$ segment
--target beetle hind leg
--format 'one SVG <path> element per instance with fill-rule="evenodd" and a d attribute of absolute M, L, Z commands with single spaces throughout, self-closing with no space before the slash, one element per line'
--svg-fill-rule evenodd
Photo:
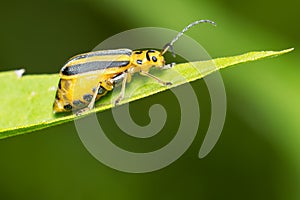
<path fill-rule="evenodd" d="M 87 107 L 83 108 L 79 110 L 75 113 L 77 116 L 81 115 L 86 112 L 92 110 L 94 107 L 97 96 L 98 95 L 98 91 L 101 86 L 101 85 L 102 84 L 98 83 L 97 87 L 96 87 L 93 95 Z"/>
<path fill-rule="evenodd" d="M 115 105 L 119 104 L 122 99 L 124 98 L 125 92 L 126 84 L 130 78 L 130 74 L 129 76 L 128 72 L 124 72 L 126 73 L 123 73 L 123 78 L 122 82 L 121 91 L 119 95 L 114 102 L 114 106 Z"/>

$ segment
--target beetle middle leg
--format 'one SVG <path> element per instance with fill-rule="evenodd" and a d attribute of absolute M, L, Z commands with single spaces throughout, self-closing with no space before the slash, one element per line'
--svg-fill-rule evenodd
<path fill-rule="evenodd" d="M 172 85 L 172 83 L 170 82 L 166 82 L 151 74 L 145 71 L 140 71 L 140 73 L 141 75 L 149 77 L 153 79 L 159 83 L 164 86 Z"/>

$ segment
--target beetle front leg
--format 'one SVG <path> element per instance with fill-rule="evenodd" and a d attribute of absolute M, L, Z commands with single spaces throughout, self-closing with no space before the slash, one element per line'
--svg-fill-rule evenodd
<path fill-rule="evenodd" d="M 149 77 L 153 79 L 159 83 L 164 86 L 172 85 L 172 83 L 170 82 L 166 82 L 151 74 L 145 71 L 140 71 L 140 73 L 141 75 Z"/>

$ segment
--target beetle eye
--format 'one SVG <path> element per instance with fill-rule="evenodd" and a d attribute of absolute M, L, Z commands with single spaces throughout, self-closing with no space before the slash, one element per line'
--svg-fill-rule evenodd
<path fill-rule="evenodd" d="M 152 58 L 153 62 L 157 62 L 157 58 L 154 56 L 152 56 Z"/>

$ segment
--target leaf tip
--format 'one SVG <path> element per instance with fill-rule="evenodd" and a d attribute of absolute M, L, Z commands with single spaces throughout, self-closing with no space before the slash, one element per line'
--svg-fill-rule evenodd
<path fill-rule="evenodd" d="M 290 52 L 294 50 L 293 46 L 292 48 L 286 49 L 281 51 L 282 53 L 286 53 Z"/>

